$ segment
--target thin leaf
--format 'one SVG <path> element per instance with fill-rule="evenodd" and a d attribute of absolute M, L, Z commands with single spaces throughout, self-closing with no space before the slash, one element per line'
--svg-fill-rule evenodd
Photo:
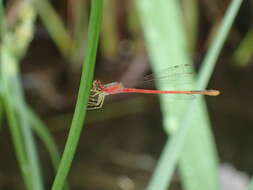
<path fill-rule="evenodd" d="M 68 137 L 67 140 L 62 158 L 51 190 L 60 190 L 62 189 L 71 166 L 78 143 L 83 125 L 86 114 L 86 109 L 90 92 L 92 82 L 96 56 L 98 44 L 99 34 L 101 25 L 102 17 L 102 6 L 103 0 L 93 0 L 91 7 L 91 13 L 88 32 L 88 40 L 85 59 L 84 61 L 83 68 L 78 96 L 75 110 Z"/>

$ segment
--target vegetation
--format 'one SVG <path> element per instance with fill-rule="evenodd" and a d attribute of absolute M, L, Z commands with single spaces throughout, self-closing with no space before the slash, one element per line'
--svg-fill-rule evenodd
<path fill-rule="evenodd" d="M 96 123 L 117 118 L 125 118 L 132 114 L 136 116 L 143 114 L 148 109 L 152 116 L 156 117 L 150 106 L 150 100 L 139 97 L 126 101 L 119 98 L 117 103 L 113 103 L 100 110 L 93 111 L 87 114 L 86 110 L 95 70 L 100 78 L 107 80 L 114 79 L 120 76 L 123 81 L 132 78 L 133 82 L 148 70 L 147 59 L 155 76 L 165 68 L 180 65 L 191 65 L 190 72 L 195 73 L 188 78 L 187 84 L 178 84 L 176 80 L 165 84 L 159 77 L 155 85 L 160 89 L 177 89 L 183 88 L 199 90 L 206 89 L 227 39 L 231 45 L 234 38 L 229 36 L 231 30 L 236 33 L 232 27 L 242 3 L 242 0 L 227 1 L 223 4 L 215 1 L 211 6 L 209 18 L 216 18 L 210 21 L 200 8 L 208 5 L 202 2 L 185 0 L 179 1 L 155 0 L 121 1 L 84 0 L 68 1 L 66 5 L 61 1 L 52 4 L 47 0 L 25 0 L 5 2 L 0 0 L 0 106 L 1 136 L 8 136 L 4 129 L 8 126 L 18 165 L 23 187 L 19 187 L 20 182 L 13 184 L 3 184 L 9 188 L 34 190 L 53 189 L 51 190 L 74 189 L 72 182 L 76 175 L 67 183 L 71 167 L 75 164 L 74 159 L 78 152 L 77 148 L 81 138 L 83 126 L 85 129 L 83 139 L 87 138 L 85 132 L 94 130 Z M 122 178 L 118 181 L 119 187 L 115 188 L 109 177 L 105 179 L 108 189 L 134 189 L 163 190 L 169 188 L 173 183 L 176 166 L 178 165 L 180 180 L 183 189 L 192 190 L 204 189 L 211 190 L 220 189 L 218 172 L 219 168 L 219 159 L 211 128 L 212 119 L 209 114 L 205 100 L 201 97 L 188 101 L 172 101 L 165 95 L 160 95 L 161 118 L 166 136 L 165 144 L 159 157 L 150 179 L 145 181 L 145 185 L 133 185 L 128 178 Z M 244 39 L 237 33 L 239 45 L 230 59 L 236 65 L 245 66 L 250 62 L 252 50 L 251 45 L 251 29 Z M 53 52 L 61 64 L 50 62 L 41 64 L 39 56 L 44 55 L 44 51 Z M 42 47 L 44 36 L 50 36 L 50 50 L 40 48 L 38 55 L 32 51 L 36 48 L 36 42 Z M 61 124 L 44 124 L 48 115 L 60 115 Z M 41 141 L 49 155 L 55 174 L 50 174 L 50 167 L 44 159 L 46 157 L 41 148 Z M 89 158 L 90 154 L 101 151 L 100 142 L 96 142 L 98 146 L 93 147 L 89 146 L 91 152 L 86 152 L 84 157 Z M 28 74 L 35 67 L 43 71 L 46 65 L 49 68 L 47 74 Z M 65 137 L 58 141 L 56 131 L 64 131 Z M 120 154 L 114 154 L 119 156 L 111 156 L 116 163 L 121 163 Z M 89 189 L 101 188 L 85 186 L 86 178 L 77 181 Z M 194 62 L 202 62 L 199 71 L 195 69 Z M 41 104 L 37 98 L 32 98 L 35 92 L 42 100 Z M 111 134 L 110 129 L 104 129 L 106 134 Z M 96 180 L 102 183 L 103 179 L 98 176 Z M 89 165 L 89 161 L 85 160 L 82 165 Z M 56 142 L 61 145 L 60 154 Z M 120 124 L 131 126 L 128 122 Z M 91 130 L 85 126 L 93 125 Z M 194 59 L 200 54 L 200 60 Z M 131 136 L 128 142 L 134 142 Z M 107 152 L 108 159 L 112 153 Z M 88 174 L 91 170 L 81 172 Z M 64 130 L 58 129 L 63 125 Z M 215 12 L 219 6 L 223 7 Z M 114 73 L 111 78 L 109 73 Z"/>

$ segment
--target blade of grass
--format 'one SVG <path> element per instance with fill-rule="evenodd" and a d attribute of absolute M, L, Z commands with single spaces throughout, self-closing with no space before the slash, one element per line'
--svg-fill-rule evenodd
<path fill-rule="evenodd" d="M 1 70 L 0 68 L 1 74 L 0 73 L 1 79 L 2 93 L 2 99 L 6 113 L 10 129 L 10 133 L 11 133 L 15 151 L 16 151 L 17 160 L 18 160 L 22 175 L 27 189 L 32 190 L 33 186 L 31 180 L 32 179 L 30 167 L 28 160 L 24 143 L 24 140 L 19 126 L 19 122 L 17 118 L 15 107 L 12 100 L 13 97 L 9 90 L 10 88 L 8 84 L 9 82 L 7 77 L 6 76 L 7 73 L 5 68 L 6 64 L 10 64 L 9 59 L 5 52 L 7 52 L 5 51 L 2 45 L 1 50 Z"/>
<path fill-rule="evenodd" d="M 188 0 L 183 0 L 182 3 L 183 10 L 184 16 L 184 22 L 186 26 L 187 36 L 189 47 L 192 53 L 193 49 L 194 50 L 197 39 L 198 33 L 198 23 L 199 17 L 198 12 L 199 14 L 198 7 L 199 1 L 195 0 L 190 1 Z"/>
<path fill-rule="evenodd" d="M 44 189 L 42 176 L 41 171 L 39 158 L 37 150 L 35 138 L 32 129 L 31 123 L 28 116 L 26 112 L 26 107 L 25 98 L 21 84 L 20 74 L 19 67 L 19 62 L 25 54 L 30 43 L 33 37 L 35 17 L 35 13 L 29 1 L 24 1 L 19 17 L 20 23 L 16 26 L 11 40 L 6 42 L 9 47 L 11 47 L 15 44 L 15 48 L 10 53 L 9 62 L 6 66 L 6 73 L 9 81 L 9 85 L 12 90 L 12 98 L 14 99 L 15 105 L 16 113 L 19 120 L 21 134 L 23 135 L 23 139 L 28 161 L 30 166 L 30 171 L 32 174 L 31 178 L 30 178 L 33 189 L 40 190 Z M 12 72 L 8 72 L 9 68 L 13 69 Z M 11 43 L 14 39 L 15 43 Z"/>
<path fill-rule="evenodd" d="M 205 88 L 207 84 L 211 77 L 213 69 L 223 46 L 230 30 L 233 23 L 241 5 L 243 1 L 241 0 L 232 0 L 230 4 L 227 11 L 226 12 L 222 22 L 220 28 L 209 49 L 206 55 L 199 73 L 197 82 L 196 83 L 196 87 L 199 88 Z"/>
<path fill-rule="evenodd" d="M 44 124 L 33 111 L 31 108 L 27 107 L 26 113 L 30 119 L 32 124 L 33 129 L 35 132 L 39 137 L 45 146 L 48 152 L 51 159 L 54 170 L 57 171 L 60 160 L 60 155 L 58 151 L 57 146 L 52 136 L 47 128 Z M 67 184 L 66 183 L 65 190 L 69 189 Z"/>
<path fill-rule="evenodd" d="M 33 128 L 33 129 L 43 142 L 46 147 L 52 161 L 55 171 L 57 171 L 58 166 L 60 159 L 60 158 L 55 141 L 54 140 L 47 128 L 43 123 L 31 109 L 32 108 L 28 108 L 27 110 L 27 114 L 28 114 L 32 124 Z"/>
<path fill-rule="evenodd" d="M 235 64 L 239 66 L 244 66 L 249 63 L 252 57 L 253 51 L 252 42 L 253 44 L 253 29 L 250 29 L 247 33 L 244 38 L 240 43 L 238 47 L 234 53 L 234 56 L 233 54 L 232 59 L 234 63 Z"/>
<path fill-rule="evenodd" d="M 16 95 L 14 98 L 16 98 L 16 103 L 17 101 L 16 107 L 17 117 L 19 117 L 20 123 L 21 132 L 23 133 L 24 138 L 24 143 L 28 157 L 28 160 L 31 167 L 33 189 L 39 190 L 43 190 L 44 189 L 43 185 L 43 181 L 41 172 L 39 156 L 38 157 L 37 147 L 34 134 L 33 133 L 32 128 L 32 124 L 26 111 L 26 105 L 24 95 L 21 86 L 20 81 L 21 81 L 19 76 L 18 75 L 19 72 L 16 72 L 17 76 L 14 76 L 13 81 L 13 85 L 15 89 Z"/>
<path fill-rule="evenodd" d="M 247 190 L 253 190 L 253 178 L 251 176 L 250 183 L 248 185 Z"/>
<path fill-rule="evenodd" d="M 6 28 L 5 23 L 4 8 L 2 0 L 0 0 L 0 42 L 2 45 L 4 35 L 5 35 L 5 30 Z M 4 106 L 2 101 L 0 101 L 0 129 L 1 127 L 3 116 L 4 109 L 3 106 Z M 0 87 L 0 96 L 2 93 L 2 87 Z M 0 50 L 1 48 L 1 46 L 0 44 L 0 46 Z M 1 65 L 1 61 L 0 59 L 0 63 Z M 1 75 L 1 71 L 0 74 Z M 1 76 L 0 77 L 1 79 Z"/>
<path fill-rule="evenodd" d="M 186 113 L 188 113 L 185 118 L 183 123 L 174 136 L 172 136 L 171 140 L 167 142 L 165 147 L 163 151 L 157 167 L 149 185 L 147 189 L 166 189 L 170 182 L 175 167 L 186 141 L 186 138 L 190 129 L 193 130 L 190 120 L 191 121 L 195 119 L 196 123 L 196 119 L 191 117 L 191 114 L 197 115 L 200 112 L 195 112 L 195 106 L 200 104 L 199 100 L 192 103 L 197 105 L 190 105 Z M 197 87 L 204 87 L 209 79 L 214 66 L 215 62 L 223 44 L 229 30 L 242 1 L 238 0 L 231 1 L 231 3 L 229 8 L 223 21 L 220 29 L 210 49 L 209 50 L 204 62 L 206 64 L 200 73 L 199 82 L 197 82 Z M 200 164 L 197 159 L 192 162 L 187 164 L 191 164 L 190 165 L 195 163 Z M 204 189 L 200 185 L 197 189 Z M 198 178 L 194 181 L 199 181 L 200 179 Z M 193 173 L 196 171 L 192 170 L 191 172 Z M 204 167 L 200 169 L 205 169 Z"/>
<path fill-rule="evenodd" d="M 41 172 L 39 162 L 38 156 L 36 149 L 36 145 L 29 120 L 26 114 L 25 109 L 24 97 L 20 85 L 20 81 L 18 77 L 18 72 L 17 65 L 18 65 L 12 55 L 8 55 L 8 52 L 3 52 L 6 54 L 3 58 L 2 69 L 2 73 L 4 81 L 7 86 L 6 91 L 7 89 L 8 98 L 6 95 L 7 100 L 9 104 L 13 104 L 14 109 L 15 117 L 17 117 L 18 125 L 20 134 L 23 140 L 23 144 L 25 148 L 25 152 L 27 155 L 27 160 L 29 164 L 29 170 L 30 176 L 29 180 L 31 181 L 32 189 L 36 189 L 41 190 L 43 189 Z"/>
<path fill-rule="evenodd" d="M 2 72 L 1 73 L 1 78 L 2 90 L 1 95 L 4 107 L 6 112 L 7 118 L 8 124 L 9 122 L 10 131 L 12 138 L 14 146 L 14 149 L 16 153 L 16 157 L 18 161 L 21 170 L 21 174 L 23 178 L 27 190 L 32 190 L 31 180 L 30 182 L 31 177 L 29 172 L 27 168 L 29 168 L 29 166 L 24 146 L 22 137 L 19 129 L 19 125 L 17 119 L 15 115 L 15 111 L 13 107 L 8 99 L 9 96 L 5 80 L 3 76 Z M 3 71 L 2 66 L 2 58 L 3 54 L 1 54 L 1 68 L 0 70 Z M 1 50 L 2 52 L 2 47 Z"/>
<path fill-rule="evenodd" d="M 21 169 L 26 186 L 29 189 L 43 190 L 43 186 L 40 168 L 36 148 L 35 142 L 31 128 L 29 120 L 25 112 L 25 101 L 20 82 L 18 66 L 19 66 L 18 62 L 22 57 L 25 53 L 33 35 L 33 25 L 35 17 L 33 10 L 30 6 L 29 2 L 23 0 L 22 5 L 18 16 L 19 22 L 14 28 L 13 32 L 9 31 L 5 28 L 5 32 L 2 37 L 1 50 L 1 81 L 4 87 L 3 92 L 4 96 L 2 96 L 5 107 L 6 114 L 8 119 L 11 133 L 13 138 L 14 146 Z"/>
<path fill-rule="evenodd" d="M 32 0 L 32 4 L 33 4 L 35 9 L 38 13 L 42 21 L 50 35 L 53 40 L 58 47 L 60 51 L 63 55 L 64 56 L 68 58 L 72 53 L 72 40 L 70 36 L 66 30 L 61 20 L 51 5 L 48 0 Z"/>
<path fill-rule="evenodd" d="M 117 28 L 117 14 L 118 14 L 116 10 L 117 10 L 118 1 L 116 0 L 111 0 L 109 1 L 104 1 L 104 12 L 102 28 L 103 32 L 101 34 L 101 50 L 106 58 L 111 59 L 117 56 L 118 50 L 119 38 Z"/>
<path fill-rule="evenodd" d="M 102 15 L 102 6 L 103 0 L 92 0 L 91 7 L 91 12 L 89 25 L 88 32 L 88 41 L 87 45 L 86 54 L 83 67 L 79 91 L 75 110 L 69 133 L 67 140 L 62 158 L 51 190 L 60 190 L 62 189 L 71 166 L 78 143 L 83 125 L 86 114 L 86 109 L 91 87 L 93 76 L 94 69 L 99 37 L 100 27 L 101 29 Z"/>
<path fill-rule="evenodd" d="M 4 115 L 4 111 L 3 104 L 2 100 L 0 100 L 0 132 L 2 128 L 2 123 Z M 0 94 L 1 94 L 1 93 L 0 92 Z"/>
<path fill-rule="evenodd" d="M 82 62 L 83 57 L 84 53 L 84 50 L 87 44 L 85 43 L 87 35 L 88 19 L 88 8 L 87 2 L 86 2 L 82 0 L 78 0 L 74 2 L 73 1 L 74 6 L 72 6 L 73 18 L 74 22 L 73 23 L 73 54 L 71 58 L 74 61 L 72 61 L 74 69 L 80 69 L 80 65 Z"/>
<path fill-rule="evenodd" d="M 180 145 L 183 140 L 187 141 L 187 152 L 185 151 L 180 160 L 180 173 L 182 178 L 182 182 L 185 189 L 195 190 L 199 188 L 212 190 L 217 189 L 218 178 L 216 173 L 217 165 L 212 136 L 208 128 L 208 121 L 204 111 L 197 120 L 198 122 L 190 134 L 181 135 L 178 141 L 171 143 L 170 150 L 168 154 L 166 150 L 170 144 L 168 140 L 163 151 L 156 170 L 147 188 L 148 190 L 159 189 L 166 189 L 171 178 L 179 157 L 176 153 Z M 184 35 L 184 31 L 182 23 L 182 16 L 179 7 L 178 1 L 166 1 L 162 0 L 156 1 L 151 1 L 141 0 L 139 6 L 140 14 L 143 26 L 147 44 L 154 71 L 168 67 L 167 63 L 174 64 L 187 64 L 191 63 L 188 53 L 186 41 L 186 35 Z M 180 101 L 174 102 L 169 101 L 166 96 L 161 96 L 161 106 L 164 118 L 165 130 L 172 135 L 180 126 L 180 119 L 183 115 L 183 113 L 189 102 Z M 173 87 L 177 90 L 178 86 L 158 82 L 157 84 L 160 89 L 167 89 Z M 200 133 L 203 139 L 200 144 L 198 140 Z M 153 8 L 155 5 L 157 12 L 155 12 Z M 191 166 L 191 173 L 189 173 L 189 166 Z M 193 88 L 183 85 L 187 88 Z M 204 165 L 204 168 L 199 168 Z"/>
<path fill-rule="evenodd" d="M 2 0 L 0 0 L 0 41 L 2 44 L 3 37 L 5 34 L 6 27 L 5 24 L 4 8 Z"/>

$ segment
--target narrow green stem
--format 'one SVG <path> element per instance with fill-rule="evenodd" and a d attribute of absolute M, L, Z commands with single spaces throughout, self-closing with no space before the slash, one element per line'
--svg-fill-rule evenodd
<path fill-rule="evenodd" d="M 231 28 L 232 25 L 238 12 L 242 2 L 244 2 L 241 0 L 233 0 L 230 4 L 230 5 L 225 15 L 222 23 L 217 35 L 216 36 L 207 53 L 204 60 L 198 76 L 198 80 L 196 84 L 196 89 L 201 89 L 205 88 L 207 84 L 211 77 L 214 67 L 222 48 Z"/>
<path fill-rule="evenodd" d="M 20 131 L 19 127 L 19 123 L 17 118 L 15 114 L 15 110 L 11 97 L 12 97 L 8 89 L 8 80 L 6 77 L 6 72 L 4 68 L 5 65 L 3 64 L 4 62 L 9 63 L 6 58 L 6 54 L 4 49 L 5 48 L 1 47 L 1 52 L 0 59 L 1 57 L 0 64 L 0 80 L 2 85 L 1 86 L 1 96 L 6 114 L 9 125 L 10 131 L 12 138 L 14 147 L 16 154 L 17 159 L 20 167 L 22 176 L 26 187 L 28 190 L 32 190 L 32 185 L 30 179 L 31 179 L 31 175 L 29 174 L 29 170 L 26 168 L 29 168 L 29 164 L 23 141 L 23 138 Z"/>
<path fill-rule="evenodd" d="M 51 158 L 54 169 L 57 170 L 60 159 L 57 147 L 55 142 L 52 136 L 48 130 L 48 129 L 44 124 L 33 111 L 31 108 L 27 107 L 27 113 L 29 117 L 31 123 L 33 127 L 34 132 L 39 136 L 41 140 L 44 144 Z"/>
<path fill-rule="evenodd" d="M 32 130 L 31 121 L 29 120 L 29 116 L 25 108 L 26 108 L 25 98 L 21 87 L 20 80 L 19 71 L 17 67 L 17 72 L 11 76 L 10 76 L 12 80 L 12 86 L 16 95 L 15 99 L 16 98 L 17 102 L 15 106 L 16 106 L 17 117 L 19 118 L 21 133 L 23 133 L 24 139 L 24 143 L 28 157 L 28 160 L 31 168 L 33 181 L 32 179 L 32 181 L 33 189 L 40 190 L 44 190 L 42 175 L 40 166 L 40 162 L 37 150 L 35 137 Z M 17 63 L 14 65 L 18 65 Z"/>
<path fill-rule="evenodd" d="M 73 158 L 77 147 L 83 125 L 86 114 L 86 109 L 88 101 L 91 86 L 93 78 L 93 74 L 95 65 L 96 54 L 98 45 L 99 35 L 101 25 L 102 17 L 102 0 L 92 0 L 91 9 L 91 13 L 88 32 L 88 40 L 87 45 L 86 56 L 84 62 L 79 91 L 78 95 L 77 102 L 74 114 L 64 152 L 52 187 L 52 190 L 61 190 L 63 187 L 68 173 L 70 169 Z"/>
<path fill-rule="evenodd" d="M 2 44 L 2 40 L 4 39 L 2 39 L 4 35 L 6 29 L 5 22 L 4 9 L 2 0 L 0 0 L 0 41 Z"/>
<path fill-rule="evenodd" d="M 148 190 L 161 189 L 166 189 L 170 183 L 172 178 L 172 175 L 175 169 L 177 161 L 178 161 L 183 149 L 187 135 L 194 125 L 191 124 L 192 120 L 192 114 L 196 114 L 195 109 L 197 107 L 200 105 L 200 98 L 196 98 L 198 99 L 194 101 L 189 106 L 186 112 L 185 117 L 182 121 L 181 127 L 177 130 L 175 135 L 168 141 L 158 162 L 158 164 L 152 177 L 150 183 L 147 188 Z M 210 78 L 215 65 L 217 59 L 223 46 L 235 17 L 237 14 L 241 4 L 243 0 L 233 0 L 230 4 L 217 35 L 208 51 L 207 55 L 204 61 L 204 65 L 200 72 L 197 82 L 196 88 L 198 89 L 205 88 Z M 163 172 L 166 167 L 166 173 Z"/>
<path fill-rule="evenodd" d="M 35 141 L 29 120 L 24 108 L 26 107 L 25 100 L 21 85 L 19 71 L 19 61 L 25 53 L 30 42 L 33 36 L 33 26 L 35 19 L 35 14 L 28 1 L 22 1 L 18 19 L 18 24 L 13 27 L 13 30 L 9 31 L 6 24 L 1 19 L 1 26 L 0 61 L 0 73 L 2 92 L 2 97 L 10 129 L 13 139 L 14 146 L 24 179 L 27 189 L 33 189 L 40 190 L 44 189 L 37 151 Z M 1 18 L 4 19 L 3 7 L 1 7 Z"/>
<path fill-rule="evenodd" d="M 60 18 L 57 14 L 48 0 L 31 0 L 35 9 L 40 17 L 42 21 L 50 35 L 52 39 L 58 47 L 63 56 L 68 57 L 71 55 L 72 47 L 72 40 L 70 36 L 65 28 L 63 23 Z"/>

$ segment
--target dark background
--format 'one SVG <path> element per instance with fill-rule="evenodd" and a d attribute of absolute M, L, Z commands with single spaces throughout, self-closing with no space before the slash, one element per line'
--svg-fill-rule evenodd
<path fill-rule="evenodd" d="M 87 189 L 91 190 L 102 189 L 118 190 L 125 186 L 129 189 L 143 189 L 147 182 L 166 139 L 162 126 L 158 100 L 156 96 L 148 95 L 116 95 L 107 98 L 104 107 L 99 110 L 88 112 L 86 128 L 82 135 L 78 149 L 70 174 L 69 179 L 73 189 Z M 251 58 L 242 64 L 234 59 L 235 53 L 247 33 L 252 27 L 252 1 L 244 1 L 225 46 L 220 56 L 209 86 L 209 87 L 221 90 L 221 95 L 217 97 L 206 98 L 214 135 L 216 140 L 220 163 L 229 163 L 233 167 L 250 176 L 253 171 L 252 137 L 253 127 L 253 102 L 252 97 L 253 67 Z M 23 84 L 27 101 L 36 111 L 47 125 L 57 141 L 60 150 L 63 150 L 73 113 L 79 83 L 80 71 L 80 61 L 75 64 L 62 56 L 39 19 L 37 19 L 34 38 L 21 65 Z M 130 1 L 111 1 L 109 6 L 115 6 L 113 17 L 106 16 L 114 21 L 113 27 L 115 31 L 110 40 L 115 42 L 116 46 L 110 50 L 102 46 L 105 41 L 102 35 L 106 32 L 103 28 L 97 60 L 95 77 L 105 82 L 118 81 L 122 79 L 128 80 L 133 76 L 134 80 L 142 77 L 149 69 L 147 56 L 142 35 L 140 27 L 137 22 L 134 30 L 125 22 L 133 12 L 128 6 Z M 198 69 L 208 47 L 212 32 L 219 23 L 230 1 L 220 1 L 216 0 L 210 1 L 198 1 L 199 14 L 199 21 L 196 45 L 192 53 L 196 69 Z M 1 154 L 0 175 L 0 189 L 21 189 L 22 183 L 8 128 L 4 126 L 1 130 L 0 137 Z M 52 4 L 70 31 L 73 24 L 71 5 L 77 2 L 69 0 L 61 1 L 53 0 Z M 42 143 L 38 141 L 39 150 L 45 179 L 50 187 L 54 175 L 48 155 Z M 176 176 L 172 186 L 176 189 L 181 186 Z M 132 72 L 130 68 L 140 64 L 142 69 Z"/>

